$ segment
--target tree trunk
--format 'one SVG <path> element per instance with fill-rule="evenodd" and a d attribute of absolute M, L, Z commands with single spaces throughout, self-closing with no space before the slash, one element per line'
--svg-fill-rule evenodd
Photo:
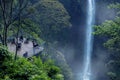
<path fill-rule="evenodd" d="M 1 43 L 3 43 L 3 38 L 1 34 L 0 37 Z"/>
<path fill-rule="evenodd" d="M 19 17 L 18 23 L 18 27 L 16 39 L 17 39 L 16 46 L 16 50 L 14 59 L 16 60 L 17 59 L 17 55 L 18 45 L 18 40 L 19 34 L 21 23 L 21 10 L 22 4 L 21 0 L 19 0 L 19 15 L 18 19 Z"/>
<path fill-rule="evenodd" d="M 5 28 L 4 37 L 4 45 L 7 46 L 7 34 L 8 30 L 6 26 Z"/>
<path fill-rule="evenodd" d="M 19 26 L 18 27 L 16 39 L 17 39 L 16 43 L 16 47 L 15 56 L 14 58 L 16 61 L 17 57 L 18 45 L 19 32 L 20 28 L 20 20 L 19 22 Z"/>

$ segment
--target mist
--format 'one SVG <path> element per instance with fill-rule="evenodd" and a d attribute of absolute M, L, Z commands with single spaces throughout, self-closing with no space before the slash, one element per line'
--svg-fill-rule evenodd
<path fill-rule="evenodd" d="M 81 6 L 79 12 L 82 12 L 79 14 L 80 13 L 76 13 L 76 16 L 74 16 L 72 29 L 71 30 L 71 34 L 69 34 L 73 37 L 70 38 L 70 42 L 63 50 L 63 47 L 61 46 L 58 48 L 64 55 L 74 74 L 75 80 L 79 80 L 79 79 L 82 74 L 81 74 L 83 70 L 82 71 L 83 67 L 83 63 L 84 47 L 83 48 L 85 39 L 86 19 L 86 17 L 87 11 L 85 10 L 86 6 L 83 3 L 87 4 L 86 3 L 86 1 L 82 1 L 81 3 L 80 1 Z M 107 60 L 109 56 L 109 53 L 98 45 L 96 45 L 96 43 L 100 42 L 96 40 L 98 39 L 94 39 L 93 53 L 92 58 L 91 66 L 93 71 L 92 72 L 93 76 L 92 74 L 93 80 L 106 80 L 108 79 L 107 74 L 106 74 L 108 70 L 107 70 L 106 66 Z M 104 1 L 100 1 L 96 0 L 96 7 L 95 24 L 93 25 L 97 25 L 102 23 L 107 20 L 113 20 L 116 16 L 116 11 L 112 9 L 109 9 L 108 7 L 110 3 Z M 102 44 L 101 46 L 103 46 Z"/>
<path fill-rule="evenodd" d="M 96 17 L 95 15 L 96 21 L 95 19 L 96 23 L 96 24 L 100 24 L 106 21 L 107 20 L 113 20 L 116 16 L 116 11 L 113 9 L 108 8 L 110 4 L 111 3 L 99 1 L 97 3 L 97 0 L 96 1 Z"/>

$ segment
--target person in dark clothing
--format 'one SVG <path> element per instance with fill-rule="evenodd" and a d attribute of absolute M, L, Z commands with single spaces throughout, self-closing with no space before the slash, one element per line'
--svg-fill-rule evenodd
<path fill-rule="evenodd" d="M 27 58 L 28 56 L 28 52 L 26 51 L 23 55 L 23 57 Z"/>
<path fill-rule="evenodd" d="M 35 46 L 35 41 L 32 41 L 33 45 L 34 48 Z"/>
<path fill-rule="evenodd" d="M 20 50 L 22 45 L 21 43 L 18 43 L 17 48 L 17 50 Z"/>
<path fill-rule="evenodd" d="M 36 41 L 32 41 L 33 45 L 33 47 L 37 47 L 40 46 L 36 43 L 34 42 Z"/>
<path fill-rule="evenodd" d="M 33 46 L 35 47 L 38 47 L 39 45 L 37 43 Z"/>
<path fill-rule="evenodd" d="M 23 35 L 22 37 L 21 35 L 19 40 L 22 42 L 23 42 Z"/>

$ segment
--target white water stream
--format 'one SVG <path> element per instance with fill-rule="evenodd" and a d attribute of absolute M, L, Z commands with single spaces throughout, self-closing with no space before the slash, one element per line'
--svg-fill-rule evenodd
<path fill-rule="evenodd" d="M 87 21 L 86 32 L 85 36 L 86 35 L 85 43 L 85 47 L 84 60 L 84 66 L 82 80 L 91 80 L 91 73 L 92 75 L 91 70 L 91 59 L 93 44 L 93 38 L 92 31 L 93 33 L 93 28 L 92 28 L 94 23 L 95 9 L 95 1 L 93 0 L 88 0 L 88 4 L 86 5 L 88 5 L 87 10 Z"/>

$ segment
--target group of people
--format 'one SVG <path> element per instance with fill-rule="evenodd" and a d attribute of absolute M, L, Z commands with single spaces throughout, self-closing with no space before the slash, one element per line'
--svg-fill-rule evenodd
<path fill-rule="evenodd" d="M 32 42 L 33 46 L 33 50 L 35 51 L 35 47 L 36 48 L 40 46 L 33 40 Z M 26 51 L 23 55 L 23 57 L 27 58 L 28 56 L 28 52 Z M 34 53 L 35 53 L 35 52 L 34 51 Z"/>
<path fill-rule="evenodd" d="M 27 38 L 24 42 L 24 37 L 22 36 L 20 36 L 17 41 L 16 37 L 15 39 L 14 37 L 11 42 L 13 44 L 17 44 L 17 48 L 18 50 L 21 49 L 22 43 L 25 42 L 23 43 L 28 44 L 29 43 L 29 39 Z"/>
<path fill-rule="evenodd" d="M 11 42 L 12 44 L 16 44 L 17 42 L 17 50 L 20 50 L 22 46 L 22 43 L 27 44 L 29 43 L 29 39 L 27 37 L 25 40 L 23 36 L 21 36 L 18 38 L 18 42 L 16 38 L 13 38 Z M 33 49 L 40 47 L 39 46 L 34 39 L 32 42 L 33 45 Z M 23 57 L 27 58 L 28 56 L 28 52 L 26 51 L 23 55 Z"/>

